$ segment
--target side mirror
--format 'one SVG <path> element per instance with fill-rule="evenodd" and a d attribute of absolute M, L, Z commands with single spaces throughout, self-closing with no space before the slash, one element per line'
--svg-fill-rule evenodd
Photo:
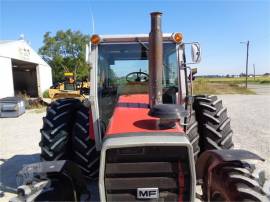
<path fill-rule="evenodd" d="M 198 74 L 197 73 L 197 68 L 192 68 L 192 75 Z"/>
<path fill-rule="evenodd" d="M 197 43 L 192 43 L 191 48 L 192 62 L 195 63 L 199 63 L 201 60 L 201 51 L 200 44 L 196 42 Z"/>
<path fill-rule="evenodd" d="M 191 80 L 195 80 L 195 74 L 197 74 L 197 68 L 193 68 L 192 67 L 191 72 L 188 77 L 190 81 Z M 193 74 L 191 74 L 191 73 L 192 73 Z M 192 78 L 191 76 L 192 75 Z"/>

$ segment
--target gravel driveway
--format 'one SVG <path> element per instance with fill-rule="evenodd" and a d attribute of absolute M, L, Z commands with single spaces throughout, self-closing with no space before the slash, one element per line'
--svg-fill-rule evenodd
<path fill-rule="evenodd" d="M 16 174 L 22 167 L 22 165 L 39 161 L 39 157 L 40 149 L 38 145 L 40 140 L 40 135 L 39 131 L 42 126 L 42 118 L 45 114 L 44 109 L 43 112 L 35 110 L 27 110 L 25 114 L 17 118 L 1 118 L 0 121 L 0 190 L 6 190 L 5 196 L 4 198 L 0 198 L 0 202 L 5 202 L 13 195 L 7 192 L 12 192 L 16 191 Z"/>
<path fill-rule="evenodd" d="M 261 95 L 270 95 L 270 85 L 268 84 L 255 84 L 249 83 L 248 86 L 248 88 L 256 92 L 256 94 Z"/>
<path fill-rule="evenodd" d="M 0 169 L 1 177 L 0 182 L 5 188 L 6 192 L 4 198 L 0 198 L 0 201 L 6 202 L 11 195 L 7 192 L 15 191 L 16 185 L 16 174 L 21 168 L 23 164 L 39 161 L 39 154 L 40 150 L 38 144 L 40 140 L 39 130 L 42 125 L 42 118 L 45 114 L 44 112 L 40 113 L 32 111 L 27 111 L 25 114 L 18 118 L 0 119 Z M 235 144 L 235 148 L 247 149 L 260 155 L 267 160 L 262 167 L 269 172 L 270 170 L 270 113 L 270 95 L 223 95 L 219 98 L 222 98 L 224 104 L 228 109 L 228 113 L 232 120 L 231 123 L 234 130 L 234 135 L 233 139 Z"/>
<path fill-rule="evenodd" d="M 218 97 L 223 100 L 223 104 L 227 107 L 229 115 L 231 119 L 231 125 L 234 132 L 233 140 L 235 144 L 235 149 L 245 149 L 255 153 L 267 160 L 263 164 L 258 166 L 263 168 L 267 171 L 268 178 L 270 178 L 270 114 L 270 94 L 267 95 L 223 95 Z"/>

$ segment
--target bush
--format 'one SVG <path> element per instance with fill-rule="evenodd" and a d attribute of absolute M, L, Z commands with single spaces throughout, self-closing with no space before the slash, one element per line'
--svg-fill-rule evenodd
<path fill-rule="evenodd" d="M 49 90 L 45 90 L 43 93 L 43 98 L 49 98 Z"/>
<path fill-rule="evenodd" d="M 43 98 L 37 97 L 39 98 L 32 98 L 29 96 L 24 92 L 19 92 L 16 94 L 16 98 L 17 97 L 21 98 L 24 102 L 25 104 L 25 108 L 28 109 L 39 109 L 44 107 L 47 106 L 47 102 L 46 104 L 42 99 Z M 43 94 L 43 97 L 45 93 L 46 95 L 46 90 Z M 48 95 L 48 91 L 47 89 L 47 93 Z"/>

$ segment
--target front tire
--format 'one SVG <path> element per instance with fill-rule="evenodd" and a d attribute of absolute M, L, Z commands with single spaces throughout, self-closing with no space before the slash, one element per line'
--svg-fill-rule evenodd
<path fill-rule="evenodd" d="M 98 177 L 99 171 L 99 164 L 100 156 L 99 152 L 97 152 L 95 145 L 95 141 L 90 138 L 89 131 L 89 108 L 85 107 L 82 103 L 75 115 L 75 121 L 72 133 L 72 149 L 73 154 L 72 159 L 81 169 L 83 173 L 87 178 L 94 179 Z"/>
<path fill-rule="evenodd" d="M 195 111 L 192 111 L 191 114 L 190 120 L 186 119 L 186 121 L 185 121 L 187 124 L 184 128 L 186 135 L 188 138 L 193 148 L 193 153 L 195 161 L 197 160 L 198 156 L 199 152 L 200 154 L 199 139 L 198 126 L 198 122 L 196 120 L 196 116 Z"/>
<path fill-rule="evenodd" d="M 213 172 L 211 181 L 213 185 L 208 191 L 207 186 L 203 186 L 203 197 L 205 201 L 254 201 L 263 202 L 270 201 L 270 180 L 265 180 L 263 170 L 255 169 L 255 165 L 249 165 L 250 168 L 232 167 L 225 166 L 213 169 Z M 209 193 L 209 198 L 207 197 L 207 193 Z"/>
<path fill-rule="evenodd" d="M 227 109 L 223 105 L 221 99 L 218 99 L 217 96 L 195 96 L 194 99 L 193 108 L 196 113 L 196 118 L 199 125 L 200 143 L 201 153 L 207 150 L 216 149 L 229 149 L 233 148 L 234 144 L 233 145 L 232 138 L 233 132 L 230 125 L 230 119 L 227 115 Z"/>
<path fill-rule="evenodd" d="M 40 144 L 41 150 L 41 159 L 43 160 L 50 161 L 64 159 L 70 159 L 70 152 L 68 147 L 73 125 L 73 115 L 80 101 L 75 99 L 67 99 L 60 99 L 56 101 L 51 103 L 51 104 L 47 109 L 47 113 L 43 120 L 43 128 L 40 130 L 41 134 L 41 140 Z"/>

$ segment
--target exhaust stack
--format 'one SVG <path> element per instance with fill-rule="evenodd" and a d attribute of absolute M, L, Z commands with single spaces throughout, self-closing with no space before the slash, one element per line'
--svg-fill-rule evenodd
<path fill-rule="evenodd" d="M 163 41 L 161 27 L 161 17 L 162 13 L 158 12 L 155 12 L 151 13 L 151 31 L 149 34 L 149 74 L 150 78 L 149 83 L 149 100 L 150 108 L 158 104 L 162 104 L 162 79 L 163 57 Z"/>

